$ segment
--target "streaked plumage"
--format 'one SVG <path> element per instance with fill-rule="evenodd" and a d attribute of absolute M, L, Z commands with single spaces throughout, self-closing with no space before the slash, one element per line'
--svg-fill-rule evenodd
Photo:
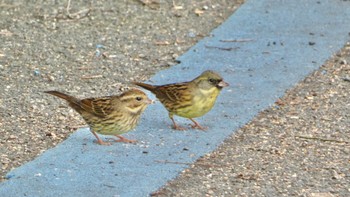
<path fill-rule="evenodd" d="M 144 92 L 136 89 L 133 89 L 116 96 L 109 96 L 97 98 L 87 98 L 81 100 L 69 95 L 56 91 L 46 91 L 45 93 L 54 95 L 67 101 L 70 107 L 76 110 L 83 118 L 90 127 L 90 130 L 97 139 L 97 143 L 103 145 L 109 145 L 109 143 L 101 140 L 96 133 L 107 135 L 113 135 L 119 138 L 118 142 L 134 142 L 133 140 L 129 140 L 121 136 L 120 135 L 129 131 L 134 128 L 137 124 L 141 114 L 152 101 L 148 98 Z"/>
<path fill-rule="evenodd" d="M 224 81 L 220 75 L 213 71 L 207 70 L 199 76 L 191 81 L 187 82 L 162 85 L 152 85 L 139 82 L 134 82 L 134 84 L 144 88 L 150 91 L 156 95 L 156 96 L 169 112 L 169 116 L 172 121 L 174 125 L 174 129 L 182 130 L 185 129 L 176 124 L 173 117 L 175 115 L 190 119 L 194 123 L 193 128 L 198 128 L 204 130 L 205 128 L 199 125 L 193 118 L 202 116 L 211 110 L 214 105 L 217 98 L 222 88 L 230 85 Z"/>

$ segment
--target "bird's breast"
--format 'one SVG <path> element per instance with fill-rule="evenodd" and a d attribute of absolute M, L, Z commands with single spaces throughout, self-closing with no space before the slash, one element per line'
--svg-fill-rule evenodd
<path fill-rule="evenodd" d="M 202 116 L 211 110 L 215 103 L 217 97 L 219 93 L 219 89 L 218 91 L 217 88 L 212 88 L 208 90 L 204 90 L 200 89 L 200 91 L 196 94 L 194 96 L 192 100 L 192 105 L 189 106 L 185 108 L 179 110 L 176 114 L 183 117 L 190 118 L 194 118 Z"/>

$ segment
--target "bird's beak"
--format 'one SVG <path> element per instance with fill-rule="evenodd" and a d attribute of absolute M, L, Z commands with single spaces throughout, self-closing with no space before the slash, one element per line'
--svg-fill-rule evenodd
<path fill-rule="evenodd" d="M 217 86 L 217 87 L 221 88 L 229 86 L 230 85 L 226 82 L 222 80 L 222 81 L 219 82 Z"/>
<path fill-rule="evenodd" d="M 155 102 L 155 101 L 150 99 L 146 99 L 145 102 L 147 104 L 154 104 Z"/>

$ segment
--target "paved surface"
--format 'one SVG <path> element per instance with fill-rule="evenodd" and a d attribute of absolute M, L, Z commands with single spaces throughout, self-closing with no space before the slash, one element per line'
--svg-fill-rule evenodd
<path fill-rule="evenodd" d="M 213 111 L 197 120 L 210 128 L 207 132 L 192 130 L 181 132 L 169 129 L 170 122 L 164 109 L 159 103 L 147 109 L 138 128 L 127 136 L 141 141 L 138 145 L 117 144 L 107 147 L 91 143 L 94 138 L 87 129 L 79 130 L 63 143 L 43 154 L 35 160 L 9 173 L 9 180 L 0 185 L 0 196 L 94 196 L 102 194 L 106 196 L 145 196 L 154 191 L 179 174 L 186 166 L 204 154 L 213 150 L 228 136 L 262 110 L 271 104 L 289 88 L 319 66 L 344 44 L 349 37 L 348 32 L 350 28 L 350 9 L 348 2 L 340 1 L 294 1 L 267 1 L 249 0 L 223 24 L 212 32 L 213 37 L 205 38 L 180 58 L 181 64 L 159 73 L 151 79 L 158 84 L 192 79 L 206 69 L 215 69 L 232 85 L 223 91 Z M 169 165 L 164 161 L 184 163 L 184 165 Z M 247 42 L 226 42 L 235 39 L 240 39 Z M 179 118 L 178 123 L 187 124 L 187 120 Z"/>

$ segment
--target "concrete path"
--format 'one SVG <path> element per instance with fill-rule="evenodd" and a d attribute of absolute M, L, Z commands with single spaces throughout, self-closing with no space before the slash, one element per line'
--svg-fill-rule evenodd
<path fill-rule="evenodd" d="M 88 129 L 80 129 L 58 146 L 45 152 L 38 158 L 14 170 L 7 175 L 9 180 L 0 184 L 0 196 L 147 196 L 175 177 L 190 164 L 203 155 L 213 150 L 227 137 L 261 111 L 270 105 L 289 88 L 302 79 L 309 73 L 319 67 L 349 39 L 350 23 L 350 2 L 338 0 L 293 0 L 249 0 L 223 24 L 212 32 L 212 36 L 204 39 L 179 58 L 181 64 L 160 72 L 151 79 L 156 84 L 189 80 L 200 74 L 203 70 L 210 69 L 218 71 L 231 86 L 223 90 L 214 109 L 197 121 L 210 128 L 205 132 L 196 130 L 176 131 L 169 129 L 171 123 L 164 108 L 158 103 L 148 108 L 143 116 L 140 124 L 135 131 L 124 136 L 139 140 L 139 144 L 133 145 L 119 143 L 106 147 L 91 143 L 94 139 Z M 178 124 L 188 125 L 189 121 L 177 117 Z"/>

